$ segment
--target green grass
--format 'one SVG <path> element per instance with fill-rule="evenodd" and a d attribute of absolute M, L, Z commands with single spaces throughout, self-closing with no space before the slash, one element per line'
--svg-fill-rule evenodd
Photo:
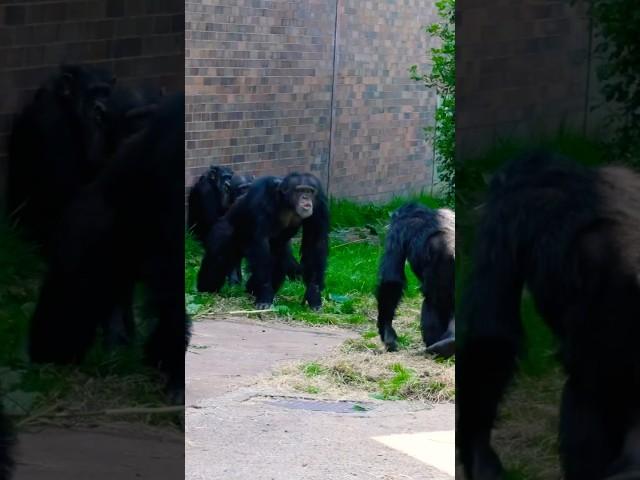
<path fill-rule="evenodd" d="M 262 314 L 288 320 L 297 320 L 312 324 L 365 325 L 373 320 L 376 306 L 373 294 L 376 286 L 378 265 L 383 252 L 385 231 L 391 212 L 408 200 L 395 199 L 386 205 L 358 204 L 344 200 L 331 201 L 331 220 L 330 249 L 326 279 L 326 287 L 323 293 L 323 307 L 316 313 L 303 304 L 304 284 L 300 281 L 286 280 L 274 302 L 275 312 Z M 202 255 L 202 248 L 195 239 L 187 234 L 186 243 L 186 300 L 188 312 L 196 317 L 213 313 L 217 314 L 234 311 L 251 310 L 254 303 L 242 286 L 226 286 L 217 294 L 204 294 L 197 292 L 196 281 Z M 418 282 L 407 265 L 406 272 L 408 283 L 405 295 L 406 300 L 417 299 L 420 295 Z M 433 207 L 441 206 L 441 202 L 425 195 L 411 199 Z M 299 237 L 293 243 L 295 253 L 299 246 Z M 400 338 L 400 345 L 408 342 L 407 338 Z M 245 264 L 244 281 L 248 277 Z"/>

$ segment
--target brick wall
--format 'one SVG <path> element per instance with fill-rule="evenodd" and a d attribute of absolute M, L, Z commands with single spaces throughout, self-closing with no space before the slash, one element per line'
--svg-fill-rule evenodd
<path fill-rule="evenodd" d="M 457 111 L 456 148 L 459 159 L 473 156 L 502 138 L 554 135 L 562 127 L 575 132 L 588 133 L 601 127 L 602 111 L 591 113 L 591 107 L 598 99 L 598 87 L 594 79 L 589 45 L 590 31 L 585 2 L 574 6 L 562 0 L 495 0 L 483 2 L 465 0 L 458 3 L 457 50 Z"/>
<path fill-rule="evenodd" d="M 435 93 L 426 89 L 423 85 L 409 79 L 407 69 L 409 65 L 426 60 L 427 38 L 422 29 L 437 18 L 434 2 L 419 0 L 390 0 L 382 1 L 340 0 L 338 12 L 337 52 L 330 186 L 334 195 L 381 201 L 395 194 L 419 191 L 431 185 L 432 165 L 432 150 L 424 139 L 423 127 L 434 120 Z"/>
<path fill-rule="evenodd" d="M 421 127 L 432 119 L 435 100 L 430 92 L 408 80 L 407 66 L 426 60 L 427 42 L 421 28 L 433 20 L 433 10 L 419 0 L 389 0 L 382 2 L 347 0 L 314 0 L 298 1 L 271 0 L 189 0 L 186 5 L 186 86 L 187 98 L 185 183 L 188 187 L 211 163 L 230 165 L 233 169 L 259 175 L 284 173 L 294 170 L 312 171 L 330 186 L 330 194 L 364 200 L 374 200 L 421 189 L 431 181 L 431 150 L 423 140 Z"/>
<path fill-rule="evenodd" d="M 56 1 L 30 0 L 4 0 L 0 6 L 0 204 L 5 197 L 6 140 L 12 116 L 39 85 L 61 62 L 74 63 L 94 63 L 109 67 L 123 83 L 145 80 L 164 87 L 171 91 L 184 88 L 184 3 L 180 0 L 78 0 Z"/>

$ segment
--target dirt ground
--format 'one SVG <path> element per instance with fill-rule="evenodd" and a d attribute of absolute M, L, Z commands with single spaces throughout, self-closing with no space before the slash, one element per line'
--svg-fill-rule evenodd
<path fill-rule="evenodd" d="M 273 390 L 267 380 L 278 368 L 294 360 L 314 361 L 356 334 L 348 330 L 332 327 L 308 327 L 236 318 L 217 318 L 195 322 L 191 349 L 187 355 L 186 466 L 185 478 L 191 480 L 222 478 L 232 480 L 353 479 L 449 479 L 453 477 L 453 435 L 455 408 L 453 404 L 431 404 L 424 402 L 366 400 L 356 402 L 332 397 L 306 396 L 294 391 Z"/>

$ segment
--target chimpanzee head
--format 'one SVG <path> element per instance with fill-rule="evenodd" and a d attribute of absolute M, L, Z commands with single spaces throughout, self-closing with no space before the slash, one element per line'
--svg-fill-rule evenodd
<path fill-rule="evenodd" d="M 313 215 L 314 207 L 316 203 L 318 196 L 322 194 L 322 189 L 319 180 L 311 174 L 307 174 L 291 173 L 283 179 L 278 188 L 285 200 L 302 220 L 306 219 Z"/>
<path fill-rule="evenodd" d="M 63 65 L 53 81 L 55 93 L 73 120 L 75 128 L 79 128 L 82 134 L 78 141 L 82 143 L 89 161 L 100 161 L 104 154 L 105 144 L 105 121 L 107 114 L 107 104 L 115 83 L 115 77 L 109 71 L 94 66 L 76 65 Z"/>
<path fill-rule="evenodd" d="M 101 125 L 106 114 L 107 102 L 111 94 L 116 81 L 114 76 L 106 70 L 94 66 L 76 65 L 62 65 L 55 82 L 57 94 L 71 106 L 77 117 L 83 121 Z"/>
<path fill-rule="evenodd" d="M 211 166 L 206 174 L 206 179 L 214 190 L 219 194 L 220 203 L 222 208 L 227 209 L 229 208 L 232 202 L 231 187 L 231 180 L 233 176 L 233 172 L 229 167 Z"/>
<path fill-rule="evenodd" d="M 233 203 L 241 197 L 245 195 L 249 189 L 255 179 L 253 175 L 248 174 L 246 175 L 238 174 L 234 174 L 232 178 L 230 183 L 231 193 L 231 203 Z"/>

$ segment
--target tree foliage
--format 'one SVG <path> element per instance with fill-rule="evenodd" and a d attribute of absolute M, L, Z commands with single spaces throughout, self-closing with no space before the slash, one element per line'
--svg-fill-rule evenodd
<path fill-rule="evenodd" d="M 591 14 L 594 21 L 595 42 L 594 53 L 605 61 L 597 67 L 597 73 L 608 108 L 613 108 L 613 125 L 615 125 L 615 135 L 614 146 L 617 154 L 639 162 L 640 146 L 640 37 L 637 32 L 640 21 L 640 11 L 637 0 L 591 0 Z"/>
<path fill-rule="evenodd" d="M 434 126 L 425 127 L 426 137 L 434 143 L 435 157 L 440 179 L 445 185 L 445 194 L 448 199 L 452 199 L 455 193 L 455 167 L 454 163 L 455 145 L 455 0 L 438 0 L 436 6 L 440 19 L 438 23 L 431 24 L 424 29 L 430 39 L 436 39 L 437 45 L 430 49 L 432 64 L 430 71 L 426 72 L 419 71 L 417 65 L 412 65 L 409 70 L 411 79 L 424 83 L 426 87 L 435 89 L 439 99 L 436 109 Z"/>

